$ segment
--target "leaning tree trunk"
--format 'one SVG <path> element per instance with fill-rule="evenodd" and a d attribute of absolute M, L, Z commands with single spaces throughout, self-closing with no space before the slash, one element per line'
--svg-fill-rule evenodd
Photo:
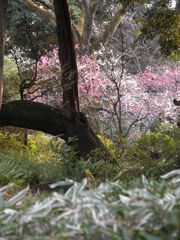
<path fill-rule="evenodd" d="M 7 0 L 0 0 L 0 109 L 1 109 L 3 93 L 3 70 L 4 54 L 4 46 L 5 44 L 4 45 L 5 40 L 4 42 L 5 36 L 5 19 L 7 4 Z"/>
<path fill-rule="evenodd" d="M 57 109 L 47 105 L 40 103 L 32 102 L 24 100 L 19 100 L 3 104 L 0 114 L 0 127 L 8 126 L 12 126 L 30 129 L 37 130 L 59 137 L 67 141 L 70 137 L 77 136 L 79 141 L 78 142 L 80 155 L 85 158 L 87 158 L 87 156 L 90 152 L 99 146 L 107 158 L 108 156 L 105 148 L 88 124 L 87 120 L 83 113 L 78 113 L 74 112 L 71 116 L 67 116 L 64 109 Z"/>

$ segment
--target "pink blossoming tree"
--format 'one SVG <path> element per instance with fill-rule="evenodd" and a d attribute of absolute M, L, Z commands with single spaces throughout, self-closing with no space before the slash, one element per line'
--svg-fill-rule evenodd
<path fill-rule="evenodd" d="M 174 121 L 176 117 L 176 108 L 173 103 L 173 99 L 179 97 L 180 93 L 180 68 L 176 63 L 171 66 L 167 64 L 162 67 L 153 68 L 149 66 L 143 71 L 135 75 L 129 74 L 124 70 L 122 75 L 122 70 L 111 64 L 106 63 L 104 68 L 102 68 L 102 61 L 97 60 L 95 53 L 90 55 L 78 55 L 77 58 L 79 77 L 79 89 L 81 101 L 81 109 L 88 114 L 93 123 L 97 117 L 102 124 L 112 131 L 119 132 L 125 136 L 130 135 L 131 130 L 135 129 L 136 136 L 139 132 L 140 128 L 140 124 L 145 126 L 145 129 L 148 129 L 152 122 L 160 116 L 164 119 Z M 62 105 L 62 90 L 58 80 L 61 76 L 61 72 L 59 72 L 58 50 L 54 47 L 52 51 L 47 53 L 41 57 L 38 63 L 37 80 L 35 86 L 29 91 L 28 98 L 37 101 L 43 102 L 47 104 L 59 106 Z M 76 45 L 77 54 L 80 46 Z"/>

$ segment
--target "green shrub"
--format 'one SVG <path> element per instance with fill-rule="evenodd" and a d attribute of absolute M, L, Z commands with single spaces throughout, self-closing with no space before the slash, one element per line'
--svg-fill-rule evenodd
<path fill-rule="evenodd" d="M 175 159 L 177 156 L 176 150 L 177 150 L 176 142 L 173 138 L 168 135 L 160 133 L 153 133 L 151 134 L 143 135 L 139 138 L 136 140 L 134 148 L 134 153 L 133 157 L 137 158 L 142 164 L 149 161 L 157 161 L 157 159 L 162 159 L 165 161 L 169 161 L 173 158 Z"/>
<path fill-rule="evenodd" d="M 175 168 L 180 167 L 180 130 L 177 128 L 159 126 L 158 130 L 150 134 L 140 136 L 132 145 L 128 145 L 128 139 L 116 138 L 121 142 L 115 144 L 105 137 L 99 136 L 100 140 L 105 144 L 111 155 L 117 161 L 112 161 L 112 159 L 105 159 L 102 152 L 98 149 L 91 153 L 86 161 L 79 157 L 75 144 L 71 143 L 77 139 L 70 138 L 68 143 L 62 143 L 62 141 L 58 139 L 46 136 L 40 133 L 34 134 L 30 134 L 28 137 L 28 146 L 26 146 L 18 139 L 16 134 L 5 135 L 0 134 L 1 159 L 0 164 L 0 184 L 2 185 L 13 181 L 25 183 L 32 183 L 47 184 L 68 178 L 78 181 L 81 181 L 82 178 L 87 177 L 91 179 L 92 185 L 96 185 L 106 179 L 112 179 L 121 171 L 123 180 L 131 180 L 139 176 L 143 173 L 147 176 L 158 178 L 162 174 Z"/>
<path fill-rule="evenodd" d="M 116 148 L 115 144 L 109 139 L 103 136 L 99 135 L 98 136 L 99 138 L 105 146 L 113 158 L 115 158 Z"/>
<path fill-rule="evenodd" d="M 0 155 L 0 186 L 11 182 L 15 182 L 22 185 L 27 183 L 32 184 L 48 185 L 49 184 L 66 178 L 70 178 L 77 181 L 81 181 L 85 177 L 92 176 L 92 185 L 96 184 L 106 179 L 116 175 L 119 171 L 116 165 L 112 164 L 112 162 L 100 158 L 100 154 L 98 149 L 88 157 L 90 158 L 85 161 L 84 159 L 80 158 L 76 149 L 75 145 L 71 146 L 72 141 L 77 141 L 73 138 L 70 138 L 68 143 L 61 143 L 59 139 L 54 138 L 50 139 L 40 134 L 36 135 L 30 135 L 28 138 L 28 146 L 25 146 L 12 135 L 5 138 L 1 135 L 1 139 L 2 153 Z"/>
<path fill-rule="evenodd" d="M 54 157 L 55 153 L 54 148 L 54 143 L 55 145 L 57 141 L 52 137 L 48 136 L 46 136 L 42 133 L 38 132 L 39 133 L 33 134 L 28 136 L 28 153 L 31 157 L 33 156 L 36 160 L 38 162 L 46 162 L 50 161 L 50 159 Z M 57 143 L 60 145 L 61 145 L 59 142 Z"/>
<path fill-rule="evenodd" d="M 124 160 L 120 159 L 126 167 L 125 174 L 129 174 L 131 178 L 136 177 L 143 173 L 147 176 L 156 177 L 158 178 L 160 175 L 175 168 L 180 167 L 180 129 L 176 128 L 166 128 L 160 127 L 158 131 L 148 134 L 140 136 L 134 143 L 133 145 L 127 148 L 125 154 L 123 155 L 123 159 Z"/>
<path fill-rule="evenodd" d="M 97 183 L 104 180 L 108 178 L 114 177 L 119 171 L 116 165 L 111 162 L 111 159 L 108 161 L 103 158 L 104 156 L 99 151 L 99 149 L 97 149 L 89 155 L 88 161 L 83 159 L 79 157 L 77 150 L 76 145 L 71 146 L 71 142 L 77 140 L 71 137 L 68 142 L 60 146 L 59 141 L 55 140 L 52 145 L 53 150 L 55 154 L 52 159 L 44 164 L 43 162 L 40 167 L 48 170 L 46 171 L 41 171 L 43 181 L 52 182 L 58 179 L 61 180 L 67 178 L 67 177 L 77 181 L 81 181 L 84 177 L 88 177 L 88 173 L 93 177 L 93 183 Z"/>
<path fill-rule="evenodd" d="M 1 153 L 0 154 L 0 186 L 2 186 L 9 183 L 13 182 L 23 185 L 21 184 L 30 183 L 35 183 L 37 180 L 38 182 L 38 171 L 36 163 L 34 161 L 27 159 L 25 159 L 19 156 L 20 157 L 12 156 L 14 155 L 8 156 Z"/>
<path fill-rule="evenodd" d="M 18 154 L 20 156 L 27 155 L 28 153 L 28 148 L 19 140 L 17 140 L 17 135 L 13 134 L 5 135 L 1 133 L 0 134 L 0 149 L 1 153 L 12 155 L 10 154 Z"/>
<path fill-rule="evenodd" d="M 7 155 L 15 155 L 23 157 L 33 156 L 37 158 L 38 161 L 45 161 L 45 157 L 47 161 L 51 156 L 52 158 L 52 152 L 50 146 L 50 140 L 46 137 L 41 134 L 42 133 L 34 134 L 29 134 L 28 137 L 28 146 L 24 145 L 23 140 L 23 131 L 22 133 L 18 132 L 20 133 L 14 133 L 8 134 L 0 133 L 0 145 L 1 153 L 3 153 Z"/>

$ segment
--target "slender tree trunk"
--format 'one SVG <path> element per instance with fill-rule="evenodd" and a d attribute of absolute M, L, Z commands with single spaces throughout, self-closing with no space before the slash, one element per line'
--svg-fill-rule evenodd
<path fill-rule="evenodd" d="M 79 112 L 79 108 L 78 85 L 78 73 L 75 53 L 74 44 L 72 32 L 72 28 L 70 15 L 69 8 L 69 4 L 67 0 L 54 0 L 55 13 L 56 17 L 57 29 L 57 35 L 59 43 L 59 57 L 61 65 L 62 75 L 62 80 L 63 96 L 63 100 L 64 108 L 68 110 L 66 111 L 72 110 L 76 112 Z"/>
<path fill-rule="evenodd" d="M 54 0 L 55 13 L 56 17 L 57 29 L 57 35 L 59 43 L 59 57 L 61 65 L 62 77 L 63 98 L 64 108 L 64 112 L 66 117 L 70 118 L 72 123 L 69 122 L 69 127 L 64 131 L 64 135 L 71 137 L 78 137 L 78 142 L 77 142 L 80 154 L 87 157 L 89 153 L 97 148 L 101 148 L 101 150 L 106 152 L 106 155 L 108 155 L 104 146 L 100 141 L 89 125 L 87 120 L 83 113 L 79 113 L 79 107 L 78 84 L 78 74 L 74 44 L 73 38 L 72 31 L 71 19 L 69 9 L 69 4 L 68 0 Z"/>
<path fill-rule="evenodd" d="M 0 109 L 1 109 L 3 94 L 3 70 L 4 54 L 5 38 L 5 19 L 7 4 L 7 0 L 0 0 Z"/>

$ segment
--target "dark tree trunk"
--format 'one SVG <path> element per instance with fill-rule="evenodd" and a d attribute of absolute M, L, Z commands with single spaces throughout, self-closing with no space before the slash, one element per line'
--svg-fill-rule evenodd
<path fill-rule="evenodd" d="M 5 34 L 5 19 L 7 4 L 7 0 L 0 0 L 0 109 L 1 109 L 3 93 L 3 66 L 4 54 L 4 50 Z"/>
<path fill-rule="evenodd" d="M 59 43 L 59 57 L 61 65 L 62 75 L 62 80 L 63 96 L 63 100 L 64 108 L 68 110 L 72 110 L 76 112 L 79 112 L 79 108 L 78 85 L 78 73 L 76 61 L 72 31 L 71 21 L 69 9 L 69 5 L 67 0 L 54 0 L 55 13 L 56 17 L 57 29 L 57 35 Z"/>
<path fill-rule="evenodd" d="M 37 130 L 56 136 L 58 136 L 66 141 L 67 141 L 69 137 L 78 137 L 77 147 L 79 148 L 80 155 L 86 158 L 89 153 L 99 147 L 105 154 L 108 158 L 108 155 L 104 146 L 100 141 L 89 125 L 87 120 L 83 113 L 73 113 L 70 118 L 65 112 L 64 109 L 57 109 L 50 106 L 43 104 L 22 100 L 20 101 L 13 101 L 3 105 L 0 114 L 0 127 L 11 126 Z"/>

